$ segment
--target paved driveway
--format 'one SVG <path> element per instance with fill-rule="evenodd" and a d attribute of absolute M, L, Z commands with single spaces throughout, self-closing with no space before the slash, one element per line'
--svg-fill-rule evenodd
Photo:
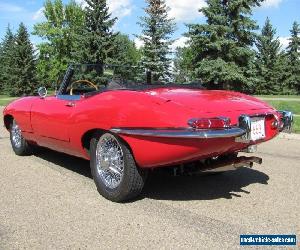
<path fill-rule="evenodd" d="M 243 233 L 266 234 L 296 234 L 300 238 L 300 195 L 300 140 L 277 139 L 260 146 L 257 155 L 263 157 L 264 163 L 251 169 L 244 168 L 237 171 L 215 176 L 196 176 L 174 177 L 156 173 L 151 176 L 140 199 L 132 203 L 118 204 L 110 202 L 99 196 L 90 174 L 88 162 L 51 151 L 45 150 L 29 157 L 16 157 L 10 147 L 8 134 L 1 126 L 0 131 L 0 249 L 116 249 L 148 248 L 153 249 L 164 248 L 171 249 L 184 248 L 231 249 L 239 247 L 239 235 Z"/>

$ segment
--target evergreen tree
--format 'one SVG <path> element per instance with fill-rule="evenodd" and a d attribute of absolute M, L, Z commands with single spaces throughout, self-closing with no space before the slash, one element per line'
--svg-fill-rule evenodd
<path fill-rule="evenodd" d="M 258 50 L 257 55 L 256 61 L 258 77 L 259 83 L 255 87 L 255 93 L 260 94 L 275 94 L 281 92 L 281 84 L 280 79 L 284 71 L 284 65 L 282 65 L 282 58 L 283 54 L 279 52 L 281 48 L 279 38 L 275 37 L 276 31 L 272 26 L 269 18 L 267 18 L 261 32 L 261 34 L 257 39 L 256 45 Z"/>
<path fill-rule="evenodd" d="M 4 86 L 3 81 L 2 77 L 3 79 L 3 70 L 1 66 L 0 68 L 0 94 L 4 93 L 3 92 Z M 0 44 L 0 61 L 4 61 L 2 60 L 3 58 L 3 46 L 1 41 Z"/>
<path fill-rule="evenodd" d="M 219 88 L 233 89 L 243 91 L 248 91 L 256 81 L 253 61 L 255 53 L 252 48 L 256 35 L 253 31 L 258 28 L 255 21 L 251 19 L 252 8 L 260 5 L 263 0 L 207 0 L 207 6 L 199 10 L 201 11 L 207 19 L 207 24 L 194 24 L 188 25 L 189 29 L 188 35 L 191 40 L 191 46 L 194 53 L 194 62 L 195 68 L 194 70 L 195 76 L 201 78 L 208 87 L 212 89 Z"/>
<path fill-rule="evenodd" d="M 171 53 L 170 46 L 172 43 L 171 36 L 175 30 L 175 25 L 172 18 L 171 20 L 168 16 L 169 9 L 166 5 L 165 0 L 146 0 L 148 5 L 145 9 L 146 15 L 145 17 L 141 17 L 139 24 L 142 28 L 142 35 L 138 36 L 143 42 L 144 46 L 142 52 L 142 57 L 141 61 L 142 65 L 146 70 L 151 72 L 153 80 L 156 81 L 159 79 L 164 80 L 170 77 L 170 70 L 171 60 L 169 54 Z"/>
<path fill-rule="evenodd" d="M 14 52 L 15 43 L 14 42 L 15 38 L 9 26 L 8 25 L 6 32 L 6 34 L 2 42 L 1 46 L 0 59 L 1 63 L 0 72 L 0 91 L 6 94 L 8 90 L 9 90 L 12 83 L 12 78 L 11 69 L 13 65 L 13 57 L 12 53 Z"/>
<path fill-rule="evenodd" d="M 23 23 L 21 23 L 17 32 L 15 39 L 15 45 L 13 55 L 13 65 L 10 70 L 10 74 L 12 75 L 12 81 L 9 90 L 9 94 L 12 96 L 16 96 L 29 95 L 33 94 L 36 90 L 37 86 L 36 71 L 36 62 L 34 53 L 34 49 L 32 43 L 30 42 L 29 35 L 25 26 Z"/>
<path fill-rule="evenodd" d="M 300 91 L 300 25 L 296 22 L 294 22 L 293 25 L 292 29 L 290 30 L 291 34 L 289 45 L 287 49 L 287 56 L 289 61 L 288 68 L 288 73 L 289 73 L 287 81 L 287 85 L 292 89 L 296 90 L 299 95 Z"/>
<path fill-rule="evenodd" d="M 3 76 L 3 69 L 4 68 L 0 67 L 0 94 L 2 94 L 4 89 Z M 0 46 L 0 61 L 3 61 L 3 46 L 1 41 Z"/>
<path fill-rule="evenodd" d="M 73 54 L 77 62 L 82 63 L 88 63 L 99 64 L 103 65 L 106 61 L 112 55 L 114 48 L 114 42 L 116 34 L 112 30 L 112 28 L 115 23 L 117 19 L 111 17 L 111 13 L 109 13 L 109 9 L 106 0 L 86 0 L 87 5 L 85 9 L 85 23 L 83 28 L 77 36 L 75 50 Z"/>

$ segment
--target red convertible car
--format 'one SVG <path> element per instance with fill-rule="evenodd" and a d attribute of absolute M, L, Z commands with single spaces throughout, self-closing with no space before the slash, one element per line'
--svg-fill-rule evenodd
<path fill-rule="evenodd" d="M 89 160 L 93 177 L 100 194 L 110 200 L 118 202 L 134 198 L 139 195 L 144 185 L 149 169 L 164 167 L 172 167 L 181 171 L 189 168 L 199 172 L 232 170 L 242 166 L 252 166 L 253 162 L 262 163 L 259 157 L 237 157 L 238 152 L 252 152 L 255 145 L 272 139 L 281 131 L 290 130 L 293 118 L 291 112 L 276 110 L 264 102 L 248 95 L 229 91 L 214 90 L 205 90 L 199 85 L 168 85 L 132 86 L 132 84 L 124 84 L 119 78 L 106 82 L 106 86 L 101 86 L 103 71 L 97 65 L 70 65 L 56 94 L 48 97 L 45 88 L 39 88 L 39 96 L 25 97 L 12 102 L 4 110 L 4 125 L 9 130 L 13 150 L 18 155 L 25 155 L 30 153 L 34 145 L 45 147 Z"/>

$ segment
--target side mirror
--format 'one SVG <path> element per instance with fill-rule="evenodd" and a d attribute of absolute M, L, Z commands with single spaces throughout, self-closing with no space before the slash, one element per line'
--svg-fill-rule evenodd
<path fill-rule="evenodd" d="M 47 89 L 44 87 L 40 87 L 38 90 L 38 94 L 41 98 L 45 98 L 47 95 Z"/>

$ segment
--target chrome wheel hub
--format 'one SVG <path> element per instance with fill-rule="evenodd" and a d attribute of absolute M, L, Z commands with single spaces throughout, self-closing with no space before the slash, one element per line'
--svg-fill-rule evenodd
<path fill-rule="evenodd" d="M 112 189 L 118 187 L 122 179 L 124 172 L 124 160 L 122 148 L 116 138 L 111 134 L 107 133 L 102 136 L 101 137 L 98 142 L 96 150 L 96 161 L 97 169 L 98 173 L 104 184 L 108 187 Z"/>
<path fill-rule="evenodd" d="M 13 143 L 16 148 L 20 148 L 22 143 L 22 136 L 21 131 L 18 125 L 14 122 L 11 129 L 12 139 L 12 141 Z"/>

